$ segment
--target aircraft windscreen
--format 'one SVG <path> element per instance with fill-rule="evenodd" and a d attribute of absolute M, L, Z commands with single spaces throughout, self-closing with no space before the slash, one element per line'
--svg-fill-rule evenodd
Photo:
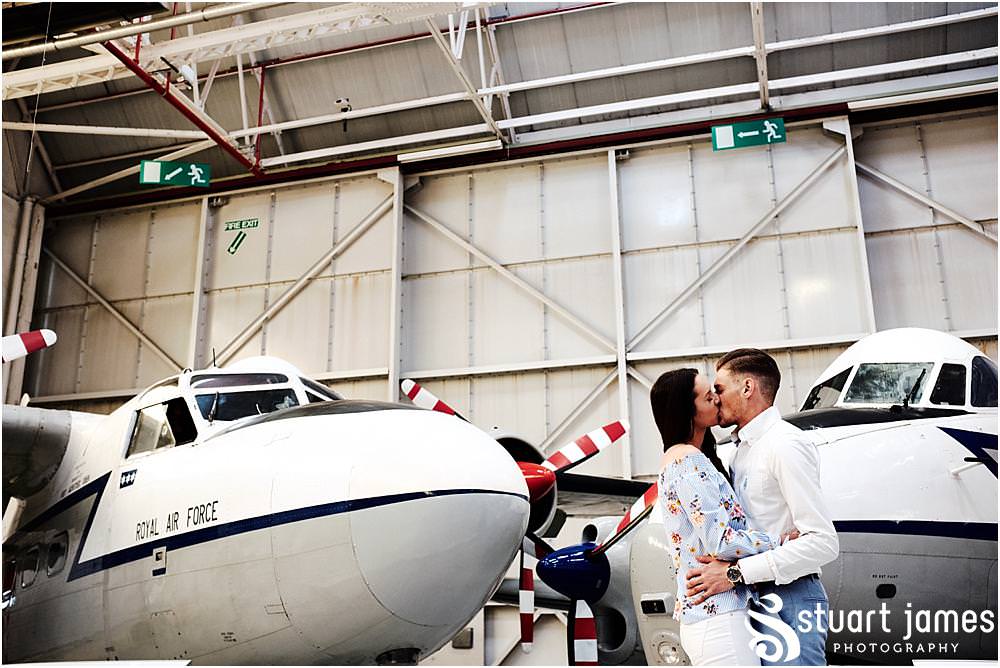
<path fill-rule="evenodd" d="M 291 407 L 297 406 L 298 402 L 293 390 L 289 388 L 236 392 L 204 394 L 197 395 L 196 400 L 202 416 L 208 421 L 213 411 L 213 405 L 215 403 L 213 420 L 224 421 L 236 420 L 244 417 L 260 415 Z M 218 402 L 214 401 L 218 395 Z"/>
<path fill-rule="evenodd" d="M 270 373 L 249 373 L 245 374 L 203 374 L 192 377 L 191 382 L 191 387 L 201 389 L 221 387 L 280 384 L 288 382 L 288 377 L 282 374 Z"/>
<path fill-rule="evenodd" d="M 906 403 L 915 403 L 919 400 L 934 364 L 930 362 L 923 363 L 867 363 L 861 364 L 844 398 L 844 403 L 871 404 L 889 404 L 898 405 Z"/>
<path fill-rule="evenodd" d="M 818 384 L 812 389 L 801 410 L 809 410 L 830 407 L 836 405 L 842 391 L 845 383 L 852 369 L 851 367 L 823 382 Z"/>

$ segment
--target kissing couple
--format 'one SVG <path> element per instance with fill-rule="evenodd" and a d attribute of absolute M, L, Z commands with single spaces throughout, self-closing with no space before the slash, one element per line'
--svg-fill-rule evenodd
<path fill-rule="evenodd" d="M 776 360 L 761 350 L 743 348 L 727 353 L 717 362 L 714 380 L 691 368 L 669 371 L 658 378 L 650 393 L 652 411 L 665 448 L 658 483 L 667 540 L 677 574 L 677 597 L 673 617 L 680 621 L 681 644 L 694 665 L 825 665 L 826 630 L 815 625 L 803 632 L 797 625 L 799 611 L 828 610 L 828 599 L 819 577 L 821 567 L 835 559 L 839 552 L 838 538 L 821 493 L 817 448 L 798 428 L 782 420 L 773 403 L 781 380 Z M 737 447 L 728 471 L 717 455 L 711 426 L 734 427 L 733 440 Z M 777 618 L 793 630 L 780 640 L 767 630 Z M 764 626 L 757 621 L 762 615 L 773 618 Z"/>

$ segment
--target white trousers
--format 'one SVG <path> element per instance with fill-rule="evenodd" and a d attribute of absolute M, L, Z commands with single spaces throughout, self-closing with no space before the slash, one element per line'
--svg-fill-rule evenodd
<path fill-rule="evenodd" d="M 760 666 L 760 660 L 751 648 L 752 635 L 744 623 L 748 612 L 744 609 L 718 615 L 696 623 L 680 625 L 681 644 L 691 661 L 691 665 L 741 665 Z"/>

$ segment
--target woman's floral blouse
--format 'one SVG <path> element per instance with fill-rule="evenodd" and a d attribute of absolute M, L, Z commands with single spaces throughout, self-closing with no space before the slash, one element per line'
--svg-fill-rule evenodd
<path fill-rule="evenodd" d="M 748 587 L 742 585 L 711 597 L 700 605 L 694 606 L 685 595 L 687 570 L 702 566 L 694 557 L 705 554 L 729 561 L 771 549 L 779 542 L 765 533 L 749 528 L 746 515 L 731 486 L 705 455 L 700 452 L 674 457 L 668 463 L 659 476 L 659 492 L 664 514 L 664 524 L 674 566 L 677 573 L 677 599 L 673 616 L 685 624 L 698 622 L 712 616 L 745 608 L 749 595 Z"/>

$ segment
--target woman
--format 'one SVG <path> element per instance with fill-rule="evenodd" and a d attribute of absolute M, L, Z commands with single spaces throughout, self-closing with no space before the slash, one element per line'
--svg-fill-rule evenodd
<path fill-rule="evenodd" d="M 705 553 L 726 561 L 771 549 L 780 543 L 780 539 L 748 527 L 746 516 L 735 494 L 728 476 L 716 453 L 715 440 L 709 428 L 718 424 L 718 409 L 714 393 L 707 379 L 695 369 L 686 368 L 665 373 L 658 378 L 651 391 L 652 411 L 664 445 L 664 453 L 659 481 L 660 500 L 663 505 L 665 530 L 677 573 L 677 599 L 673 617 L 681 622 L 681 642 L 693 665 L 760 665 L 759 659 L 751 647 L 751 635 L 745 624 L 749 591 L 744 585 L 711 597 L 696 607 L 686 596 L 685 573 L 701 565 L 694 558 Z"/>

